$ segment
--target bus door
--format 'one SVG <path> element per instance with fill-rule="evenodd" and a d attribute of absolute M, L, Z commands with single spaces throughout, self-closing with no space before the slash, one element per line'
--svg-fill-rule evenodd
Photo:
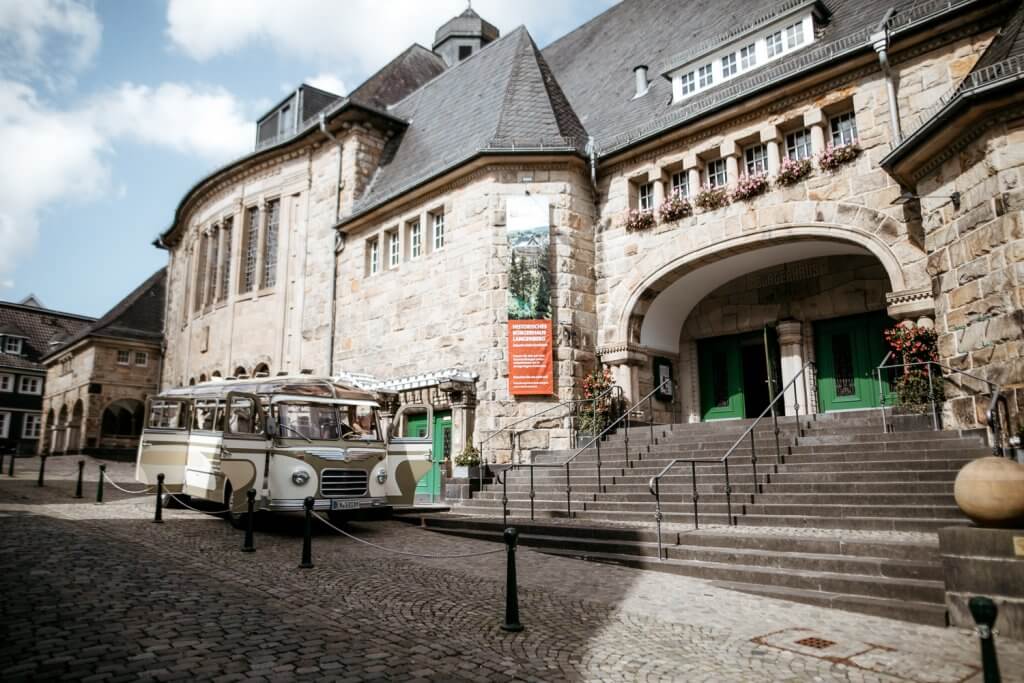
<path fill-rule="evenodd" d="M 189 438 L 184 490 L 186 494 L 209 500 L 221 501 L 223 481 L 220 466 L 223 437 L 224 403 L 216 398 L 194 398 L 192 409 L 192 426 Z"/>
<path fill-rule="evenodd" d="M 234 508 L 245 499 L 245 493 L 251 488 L 261 489 L 266 478 L 266 470 L 269 466 L 269 448 L 264 428 L 264 414 L 257 395 L 234 392 L 229 392 L 226 398 L 224 412 L 224 427 L 220 463 L 220 471 L 227 479 L 234 493 Z"/>
<path fill-rule="evenodd" d="M 430 471 L 432 464 L 433 440 L 433 410 L 430 404 L 404 404 L 396 413 L 388 430 L 387 444 L 388 477 L 385 488 L 389 503 L 407 505 L 414 503 L 417 482 Z M 408 433 L 407 422 L 412 414 L 421 416 L 426 415 L 426 431 L 412 436 L 401 436 Z"/>
<path fill-rule="evenodd" d="M 156 484 L 158 474 L 165 474 L 164 486 L 171 493 L 180 492 L 184 479 L 187 459 L 190 419 L 190 402 L 186 399 L 151 397 L 146 402 L 146 424 L 140 440 L 135 477 L 137 481 L 152 485 Z"/>

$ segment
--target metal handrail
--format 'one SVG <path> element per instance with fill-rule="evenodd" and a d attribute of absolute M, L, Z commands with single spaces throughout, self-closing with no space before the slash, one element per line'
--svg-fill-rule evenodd
<path fill-rule="evenodd" d="M 689 463 L 691 467 L 692 492 L 695 528 L 699 529 L 699 519 L 697 502 L 699 498 L 696 481 L 696 463 L 724 465 L 728 525 L 733 525 L 733 517 L 731 511 L 731 491 L 728 462 L 729 458 L 746 438 L 750 438 L 753 483 L 755 495 L 760 491 L 757 475 L 757 459 L 754 435 L 754 430 L 766 415 L 771 414 L 773 425 L 777 459 L 781 462 L 783 458 L 779 439 L 778 412 L 775 408 L 778 401 L 783 400 L 788 389 L 793 386 L 795 418 L 798 430 L 800 416 L 799 395 L 796 384 L 797 380 L 803 377 L 808 369 L 815 367 L 815 361 L 807 361 L 772 400 L 762 412 L 740 436 L 721 458 L 677 458 L 672 460 L 656 475 L 649 480 L 649 490 L 656 500 L 655 520 L 657 527 L 658 552 L 659 560 L 663 559 L 662 555 L 661 524 L 663 517 L 661 510 L 660 491 L 660 480 L 679 463 Z M 804 396 L 805 404 L 810 414 L 807 382 L 804 382 Z"/>
<path fill-rule="evenodd" d="M 1008 402 L 1003 393 L 1002 385 L 962 370 L 954 369 L 937 361 L 919 361 L 904 363 L 885 364 L 894 353 L 890 351 L 876 369 L 879 385 L 882 406 L 883 422 L 883 429 L 886 429 L 884 406 L 884 392 L 882 386 L 881 373 L 883 369 L 901 368 L 905 369 L 911 367 L 928 366 L 929 390 L 929 398 L 932 407 L 933 421 L 933 428 L 937 430 L 938 426 L 935 402 L 931 382 L 931 365 L 952 374 L 960 374 L 988 385 L 991 396 L 986 414 L 987 425 L 992 431 L 993 454 L 1001 457 L 1005 455 L 1003 422 L 999 413 L 999 405 L 1002 404 L 1009 418 Z M 1005 425 L 1009 426 L 1008 418 Z"/>

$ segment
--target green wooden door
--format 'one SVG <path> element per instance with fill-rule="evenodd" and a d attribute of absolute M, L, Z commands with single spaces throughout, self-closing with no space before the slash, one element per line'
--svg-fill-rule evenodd
<path fill-rule="evenodd" d="M 441 471 L 442 463 L 449 457 L 451 448 L 451 436 L 452 424 L 450 411 L 434 412 L 432 466 L 425 476 L 417 482 L 416 494 L 430 496 L 432 500 L 440 494 L 442 479 Z M 426 414 L 409 418 L 407 422 L 407 436 L 424 437 L 427 433 L 427 421 Z"/>
<path fill-rule="evenodd" d="M 744 417 L 744 398 L 742 384 L 739 338 L 735 337 L 725 337 L 698 341 L 699 378 L 703 420 L 735 419 Z"/>
<path fill-rule="evenodd" d="M 889 320 L 884 314 L 876 313 L 815 322 L 815 332 L 819 398 L 822 412 L 879 407 L 880 395 L 875 369 L 885 355 L 883 331 Z M 889 391 L 884 383 L 881 391 Z"/>

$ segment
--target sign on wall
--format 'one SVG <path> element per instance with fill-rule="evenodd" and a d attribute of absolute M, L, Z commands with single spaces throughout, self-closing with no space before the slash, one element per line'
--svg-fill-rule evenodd
<path fill-rule="evenodd" d="M 550 211 L 548 198 L 527 195 L 506 197 L 507 232 L 509 245 L 509 283 L 507 292 L 508 328 L 509 388 L 511 395 L 549 395 L 553 393 L 553 351 L 551 317 L 550 244 Z"/>

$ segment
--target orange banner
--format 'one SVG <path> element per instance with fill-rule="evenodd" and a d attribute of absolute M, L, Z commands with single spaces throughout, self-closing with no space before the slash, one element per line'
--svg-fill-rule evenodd
<path fill-rule="evenodd" d="M 553 358 L 552 325 L 551 320 L 508 320 L 509 382 L 510 395 L 551 395 L 553 391 Z"/>

